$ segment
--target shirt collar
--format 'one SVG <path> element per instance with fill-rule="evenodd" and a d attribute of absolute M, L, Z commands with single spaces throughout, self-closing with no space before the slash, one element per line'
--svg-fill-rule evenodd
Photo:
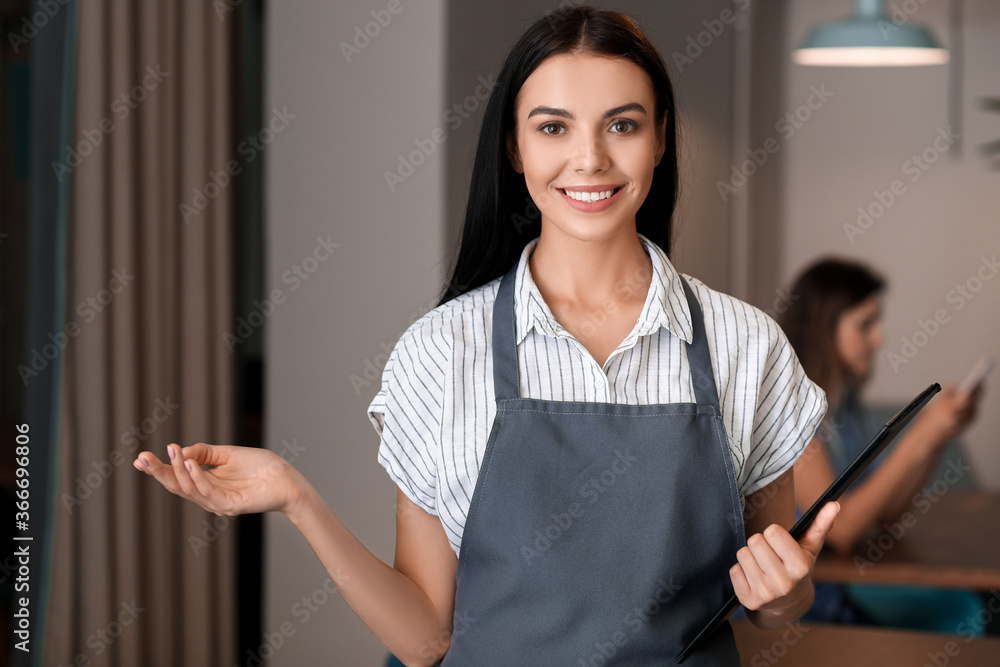
<path fill-rule="evenodd" d="M 631 347 L 639 336 L 650 335 L 662 326 L 689 344 L 693 338 L 693 329 L 690 312 L 679 274 L 659 247 L 640 234 L 639 238 L 651 260 L 653 276 L 647 296 L 636 326 L 618 348 Z M 526 245 L 521 255 L 515 277 L 515 323 L 516 343 L 520 344 L 533 327 L 541 333 L 553 337 L 572 337 L 556 319 L 542 297 L 531 275 L 528 260 L 539 241 L 537 237 Z"/>

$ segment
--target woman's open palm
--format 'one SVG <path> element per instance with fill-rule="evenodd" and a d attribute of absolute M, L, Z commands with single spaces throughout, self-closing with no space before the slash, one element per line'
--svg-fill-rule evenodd
<path fill-rule="evenodd" d="M 174 443 L 168 446 L 169 463 L 162 462 L 151 452 L 145 451 L 139 454 L 133 465 L 139 470 L 151 475 L 171 492 L 196 503 L 203 508 L 218 515 L 233 515 L 274 511 L 287 511 L 301 496 L 301 484 L 304 480 L 291 465 L 275 453 L 266 449 L 199 443 L 182 449 Z M 214 466 L 203 470 L 200 466 Z"/>

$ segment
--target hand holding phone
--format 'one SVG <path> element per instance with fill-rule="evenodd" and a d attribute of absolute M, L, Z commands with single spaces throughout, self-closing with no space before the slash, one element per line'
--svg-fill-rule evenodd
<path fill-rule="evenodd" d="M 996 359 L 990 356 L 983 356 L 970 371 L 960 384 L 958 391 L 966 396 L 970 394 L 980 386 L 985 378 L 992 370 L 996 364 Z"/>

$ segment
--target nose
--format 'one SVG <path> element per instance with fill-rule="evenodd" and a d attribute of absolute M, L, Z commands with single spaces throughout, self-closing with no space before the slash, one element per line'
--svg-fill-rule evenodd
<path fill-rule="evenodd" d="M 610 166 L 611 160 L 606 139 L 600 131 L 581 131 L 577 133 L 571 167 L 579 173 L 595 173 L 607 170 Z"/>
<path fill-rule="evenodd" d="M 883 345 L 885 341 L 884 333 L 881 321 L 879 321 L 873 326 L 871 334 L 871 343 L 874 350 L 880 349 Z"/>

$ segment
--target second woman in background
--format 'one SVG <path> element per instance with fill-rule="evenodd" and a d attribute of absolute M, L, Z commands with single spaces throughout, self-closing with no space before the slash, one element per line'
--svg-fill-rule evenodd
<path fill-rule="evenodd" d="M 791 286 L 792 303 L 778 319 L 809 377 L 825 391 L 830 405 L 824 425 L 795 465 L 795 497 L 800 512 L 806 510 L 856 457 L 885 420 L 879 420 L 861 396 L 873 370 L 876 354 L 884 342 L 881 319 L 881 297 L 885 284 L 882 278 L 862 264 L 836 259 L 823 259 L 808 267 Z M 981 391 L 965 394 L 954 385 L 947 385 L 898 440 L 897 444 L 881 456 L 840 500 L 842 511 L 827 537 L 827 547 L 839 553 L 851 553 L 871 529 L 896 519 L 930 479 L 953 439 L 972 421 Z M 929 629 L 955 630 L 949 619 L 979 601 L 972 593 L 860 586 L 843 587 L 817 584 L 815 604 L 806 619 L 919 626 Z M 913 613 L 914 608 L 926 609 L 931 602 L 936 613 Z"/>

